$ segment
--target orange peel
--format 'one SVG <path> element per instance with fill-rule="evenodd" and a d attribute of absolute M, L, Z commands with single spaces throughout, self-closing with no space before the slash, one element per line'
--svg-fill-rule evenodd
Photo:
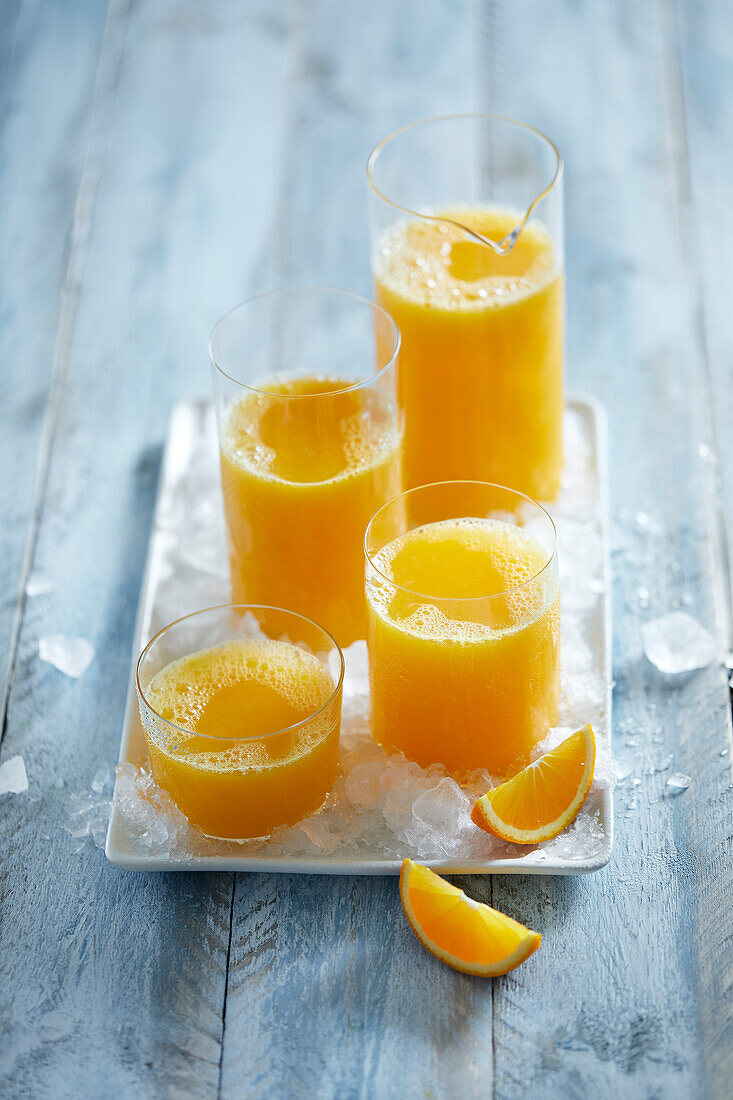
<path fill-rule="evenodd" d="M 589 792 L 593 780 L 596 752 L 595 739 L 591 725 L 587 724 L 549 752 L 545 754 L 504 783 L 490 790 L 475 802 L 470 817 L 478 827 L 494 835 L 518 844 L 533 845 L 557 836 L 575 819 Z"/>
<path fill-rule="evenodd" d="M 499 911 L 467 897 L 465 893 L 429 869 L 408 859 L 404 859 L 400 876 L 400 894 L 405 915 L 418 940 L 436 957 L 454 969 L 472 975 L 490 977 L 506 974 L 524 962 L 540 945 L 542 937 Z"/>

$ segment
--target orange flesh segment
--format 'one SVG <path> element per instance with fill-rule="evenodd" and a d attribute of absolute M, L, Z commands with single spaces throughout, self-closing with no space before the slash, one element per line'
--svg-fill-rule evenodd
<path fill-rule="evenodd" d="M 472 819 L 480 828 L 514 842 L 532 844 L 555 837 L 576 817 L 590 789 L 593 778 L 595 759 L 595 741 L 591 725 L 587 725 L 504 783 L 488 792 L 473 805 Z"/>
<path fill-rule="evenodd" d="M 525 960 L 540 945 L 541 937 L 509 917 L 470 899 L 461 891 L 427 868 L 405 859 L 400 878 L 400 891 L 406 916 L 417 937 L 430 951 L 447 964 L 465 972 L 488 976 L 505 973 Z"/>

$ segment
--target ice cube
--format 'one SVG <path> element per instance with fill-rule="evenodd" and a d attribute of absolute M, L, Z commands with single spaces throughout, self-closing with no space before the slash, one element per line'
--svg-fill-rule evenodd
<path fill-rule="evenodd" d="M 42 660 L 52 665 L 69 677 L 78 678 L 82 676 L 89 666 L 95 655 L 95 649 L 88 640 L 82 637 L 75 637 L 60 635 L 41 637 L 39 644 L 39 655 Z"/>
<path fill-rule="evenodd" d="M 412 809 L 413 818 L 432 829 L 450 836 L 466 826 L 466 816 L 470 811 L 470 801 L 454 779 L 446 777 L 441 780 L 438 785 L 422 794 L 414 801 Z"/>
<path fill-rule="evenodd" d="M 445 777 L 437 784 L 418 796 L 413 803 L 412 812 L 413 822 L 406 830 L 404 836 L 409 845 L 415 848 L 420 858 L 456 855 L 467 845 L 467 836 L 474 831 L 469 815 L 471 802 L 454 779 Z"/>
<path fill-rule="evenodd" d="M 718 647 L 714 638 L 696 619 L 685 612 L 671 612 L 642 625 L 642 633 L 645 653 L 650 662 L 663 673 L 679 674 L 706 667 L 714 660 L 718 652 Z"/>
<path fill-rule="evenodd" d="M 669 776 L 667 780 L 666 787 L 670 796 L 673 796 L 681 794 L 688 789 L 692 781 L 690 776 L 680 772 L 676 772 Z"/>
<path fill-rule="evenodd" d="M 91 791 L 87 790 L 78 791 L 71 794 L 68 803 L 69 821 L 63 826 L 72 838 L 79 840 L 90 837 L 98 849 L 104 847 L 109 819 L 111 804 L 111 795 L 103 791 L 109 780 L 109 770 L 100 768 L 96 774 L 91 786 Z M 74 850 L 80 852 L 84 851 L 83 843 Z"/>
<path fill-rule="evenodd" d="M 149 827 L 148 834 L 151 846 L 161 846 L 169 839 L 169 830 L 164 820 L 160 818 L 151 822 Z"/>
<path fill-rule="evenodd" d="M 315 816 L 306 820 L 302 826 L 304 832 L 308 838 L 316 848 L 322 851 L 327 852 L 333 851 L 337 845 L 339 840 L 338 833 L 334 832 L 327 820 L 319 816 Z"/>
<path fill-rule="evenodd" d="M 33 572 L 28 578 L 25 589 L 26 595 L 31 598 L 47 594 L 51 592 L 53 587 L 50 581 L 41 575 Z"/>
<path fill-rule="evenodd" d="M 381 757 L 357 765 L 348 774 L 345 781 L 345 793 L 351 803 L 361 806 L 368 806 L 375 803 L 384 767 L 384 761 Z"/>
<path fill-rule="evenodd" d="M 90 828 L 92 839 L 96 847 L 102 849 L 105 845 L 109 819 L 109 813 L 110 805 L 107 801 L 103 806 L 98 807 L 90 823 Z"/>
<path fill-rule="evenodd" d="M 25 765 L 22 756 L 16 755 L 5 761 L 0 767 L 0 795 L 11 793 L 17 794 L 25 792 L 29 786 Z"/>
<path fill-rule="evenodd" d="M 110 781 L 110 770 L 106 767 L 101 767 L 96 772 L 91 784 L 92 791 L 98 794 L 103 792 L 103 791 Z"/>
<path fill-rule="evenodd" d="M 618 783 L 621 784 L 634 773 L 634 766 L 626 763 L 617 762 L 614 769 L 615 777 Z"/>
<path fill-rule="evenodd" d="M 369 691 L 369 668 L 366 641 L 357 641 L 344 650 L 345 674 L 343 688 L 344 702 L 356 696 L 367 696 Z"/>

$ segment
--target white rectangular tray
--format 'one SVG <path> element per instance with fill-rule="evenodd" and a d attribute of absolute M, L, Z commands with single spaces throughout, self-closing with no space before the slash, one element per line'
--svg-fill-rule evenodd
<path fill-rule="evenodd" d="M 168 615 L 165 592 L 174 567 L 195 571 L 197 599 L 186 611 L 220 603 L 226 568 L 223 544 L 201 542 L 201 514 L 192 526 L 190 514 L 192 495 L 200 508 L 212 507 L 211 496 L 215 491 L 216 459 L 213 410 L 209 402 L 194 401 L 179 404 L 172 410 L 133 641 L 132 665 L 122 731 L 119 764 L 141 765 L 147 757 L 143 730 L 139 719 L 134 680 L 136 659 L 150 637 L 177 614 Z M 583 582 L 594 595 L 584 616 L 587 647 L 599 676 L 594 699 L 594 725 L 606 779 L 593 791 L 594 815 L 592 852 L 574 851 L 572 838 L 560 849 L 506 847 L 504 852 L 481 858 L 422 859 L 425 864 L 442 873 L 473 873 L 578 874 L 598 870 L 610 860 L 613 842 L 613 811 L 610 773 L 611 693 L 610 584 L 605 411 L 595 399 L 576 396 L 568 402 L 567 416 L 582 426 L 592 475 L 589 506 L 600 536 L 600 552 L 594 561 L 573 566 L 590 572 Z M 137 871 L 214 870 L 336 874 L 399 874 L 401 860 L 392 853 L 373 851 L 321 853 L 304 855 L 254 851 L 232 845 L 209 844 L 205 854 L 156 854 L 154 844 L 141 843 L 139 831 L 131 826 L 119 803 L 117 780 L 106 844 L 106 857 L 117 866 Z M 210 576 L 211 599 L 201 603 Z M 181 488 L 194 482 L 197 490 L 193 495 Z M 562 576 L 562 532 L 560 546 Z"/>

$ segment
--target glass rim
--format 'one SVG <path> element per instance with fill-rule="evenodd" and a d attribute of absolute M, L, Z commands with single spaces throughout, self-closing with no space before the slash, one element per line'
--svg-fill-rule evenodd
<path fill-rule="evenodd" d="M 224 313 L 215 323 L 210 333 L 208 344 L 209 357 L 213 367 L 219 374 L 237 386 L 252 393 L 269 397 L 291 400 L 306 400 L 325 397 L 348 392 L 370 385 L 376 381 L 395 364 L 401 348 L 402 338 L 401 332 L 393 317 L 383 307 L 356 292 L 314 284 L 298 284 L 263 292 L 242 300 Z M 288 394 L 276 393 L 245 383 L 229 374 L 218 362 L 214 350 L 214 342 L 218 331 L 222 325 L 236 313 L 248 306 L 268 298 L 303 292 L 340 296 L 370 307 L 374 314 L 381 314 L 390 325 L 394 338 L 394 347 L 388 360 L 377 372 L 342 389 L 315 394 Z M 285 375 L 285 379 L 296 377 Z"/>
<path fill-rule="evenodd" d="M 506 597 L 536 582 L 552 564 L 556 560 L 558 544 L 557 527 L 552 517 L 545 507 L 527 494 L 498 483 L 466 479 L 451 479 L 444 481 L 427 483 L 399 493 L 376 511 L 367 525 L 364 536 L 364 553 L 370 567 L 393 588 L 427 600 L 463 604 Z M 368 541 L 372 526 L 379 516 L 398 501 L 415 493 L 448 485 L 461 486 L 480 486 L 484 488 L 497 489 L 520 498 L 532 505 L 548 519 L 552 533 L 552 549 L 546 562 L 533 576 L 510 588 L 505 588 L 498 592 L 477 596 L 450 597 L 446 596 L 437 596 L 420 592 L 398 583 L 384 573 L 374 562 L 368 548 Z M 453 517 L 457 519 L 469 517 Z"/>
<path fill-rule="evenodd" d="M 390 132 L 376 144 L 367 158 L 366 172 L 368 184 L 376 196 L 401 213 L 430 220 L 441 221 L 439 216 L 405 207 L 391 199 L 380 190 L 374 179 L 374 170 L 380 154 L 392 141 L 407 132 L 427 124 L 470 119 L 505 123 L 523 130 L 541 139 L 554 153 L 556 160 L 555 172 L 551 181 L 535 198 L 525 211 L 519 224 L 521 231 L 535 208 L 553 189 L 562 177 L 564 168 L 563 159 L 557 147 L 551 139 L 539 129 L 511 117 L 485 112 L 460 112 L 441 115 L 427 116 L 406 124 Z"/>
<path fill-rule="evenodd" d="M 334 702 L 341 691 L 345 674 L 345 662 L 342 650 L 329 631 L 314 620 L 304 615 L 278 606 L 246 603 L 244 604 L 222 604 L 200 609 L 182 616 L 163 627 L 152 637 L 143 649 L 136 664 L 135 681 L 139 696 L 153 715 L 168 726 L 185 734 L 231 745 L 266 741 L 270 738 L 291 732 L 311 722 Z M 165 632 L 183 622 L 203 614 L 225 610 L 232 611 L 237 610 L 250 611 L 254 610 L 275 611 L 305 622 L 319 630 L 329 639 L 338 655 L 340 666 L 338 681 L 328 699 L 309 715 L 290 725 L 265 734 L 239 737 L 220 737 L 215 734 L 203 733 L 179 724 L 164 717 L 151 705 L 140 682 L 140 672 L 143 661 L 155 643 Z"/>

